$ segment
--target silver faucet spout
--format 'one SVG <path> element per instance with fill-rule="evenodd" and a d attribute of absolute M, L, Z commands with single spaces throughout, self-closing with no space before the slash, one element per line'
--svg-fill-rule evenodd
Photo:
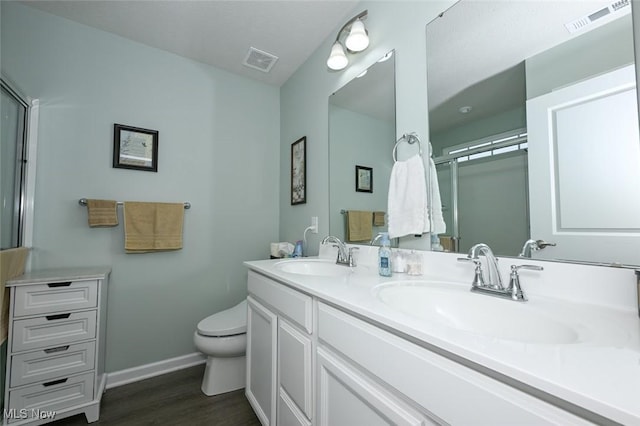
<path fill-rule="evenodd" d="M 494 255 L 489 246 L 483 243 L 479 243 L 471 247 L 468 256 L 468 258 L 475 261 L 479 261 L 479 256 L 484 255 L 486 259 L 487 274 L 483 276 L 484 285 L 499 290 L 503 290 L 504 288 L 498 266 L 498 260 Z"/>

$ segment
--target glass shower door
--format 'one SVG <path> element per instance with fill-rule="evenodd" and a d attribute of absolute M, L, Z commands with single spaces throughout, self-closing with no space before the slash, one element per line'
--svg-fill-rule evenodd
<path fill-rule="evenodd" d="M 27 104 L 2 80 L 0 107 L 1 122 L 0 127 L 0 248 L 4 249 L 21 246 L 24 201 L 22 198 L 25 174 L 25 168 L 27 112 Z"/>

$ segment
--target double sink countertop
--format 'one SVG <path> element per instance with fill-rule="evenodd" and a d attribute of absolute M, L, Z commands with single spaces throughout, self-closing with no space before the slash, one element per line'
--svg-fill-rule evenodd
<path fill-rule="evenodd" d="M 640 319 L 631 304 L 619 305 L 616 301 L 634 294 L 633 272 L 581 265 L 554 265 L 548 262 L 538 262 L 549 272 L 541 278 L 532 273 L 521 273 L 521 281 L 530 301 L 517 302 L 469 292 L 473 269 L 456 259 L 459 255 L 424 252 L 424 274 L 417 277 L 398 272 L 391 277 L 379 277 L 375 263 L 375 253 L 372 248 L 362 247 L 359 266 L 352 268 L 333 264 L 332 252 L 321 249 L 321 258 L 245 261 L 248 268 L 368 321 L 411 341 L 529 392 L 533 390 L 545 392 L 567 409 L 567 402 L 588 418 L 594 418 L 582 409 L 620 424 L 640 424 Z M 566 269 L 577 282 L 567 283 L 567 275 Z M 517 264 L 537 262 L 508 259 Z M 554 285 L 553 280 L 563 280 L 562 285 Z M 609 296 L 615 290 L 621 294 Z"/>

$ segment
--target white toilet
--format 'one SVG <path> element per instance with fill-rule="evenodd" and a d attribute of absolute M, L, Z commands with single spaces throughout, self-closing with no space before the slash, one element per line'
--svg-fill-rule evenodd
<path fill-rule="evenodd" d="M 247 304 L 246 299 L 233 307 L 212 315 L 200 321 L 194 334 L 194 342 L 199 351 L 208 356 L 203 381 L 201 388 L 204 394 L 211 396 L 243 388 L 245 387 L 246 368 L 245 364 L 246 354 Z"/>

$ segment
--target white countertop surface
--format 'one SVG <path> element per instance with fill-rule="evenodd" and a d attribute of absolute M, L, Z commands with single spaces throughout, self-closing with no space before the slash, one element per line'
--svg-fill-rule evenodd
<path fill-rule="evenodd" d="M 536 344 L 502 339 L 452 328 L 438 322 L 430 321 L 393 309 L 378 299 L 374 288 L 379 285 L 399 281 L 449 281 L 432 273 L 414 277 L 399 273 L 389 278 L 380 277 L 374 266 L 365 265 L 356 267 L 354 272 L 342 277 L 320 277 L 283 272 L 273 266 L 282 261 L 277 259 L 244 262 L 249 268 L 352 313 L 365 317 L 415 341 L 431 345 L 469 361 L 471 365 L 477 364 L 611 420 L 625 425 L 640 424 L 640 321 L 637 311 L 593 304 L 576 303 L 530 293 L 528 302 L 518 305 L 527 310 L 529 305 L 546 310 L 581 331 L 577 342 L 565 344 Z M 500 321 L 500 312 L 495 312 L 496 321 Z M 505 299 L 505 304 L 519 304 Z M 473 278 L 471 268 L 468 279 Z M 489 297 L 478 293 L 477 297 Z M 459 287 L 463 284 L 450 282 Z"/>
<path fill-rule="evenodd" d="M 31 271 L 7 281 L 6 286 L 9 287 L 34 284 L 39 283 L 52 283 L 68 281 L 88 280 L 95 279 L 104 279 L 110 274 L 111 270 L 109 267 L 86 267 L 84 268 L 59 268 L 43 269 Z"/>

